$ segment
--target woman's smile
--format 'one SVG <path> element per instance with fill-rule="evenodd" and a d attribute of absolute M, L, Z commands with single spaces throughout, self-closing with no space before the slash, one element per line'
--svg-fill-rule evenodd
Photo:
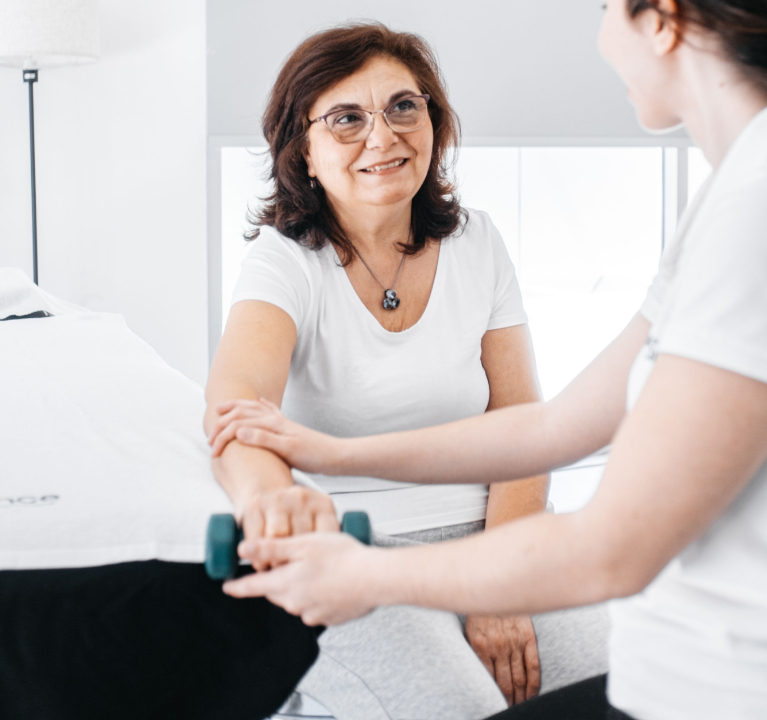
<path fill-rule="evenodd" d="M 398 158 L 388 161 L 383 161 L 362 169 L 358 171 L 367 174 L 380 176 L 383 175 L 390 175 L 397 172 L 408 162 L 408 158 Z"/>

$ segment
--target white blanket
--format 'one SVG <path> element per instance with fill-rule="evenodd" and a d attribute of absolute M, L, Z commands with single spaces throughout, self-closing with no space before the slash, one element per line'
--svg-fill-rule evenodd
<path fill-rule="evenodd" d="M 0 270 L 0 318 L 45 310 L 55 317 L 0 322 L 0 569 L 78 567 L 147 559 L 193 562 L 203 561 L 205 527 L 210 513 L 231 511 L 231 503 L 212 477 L 208 449 L 202 428 L 204 397 L 200 388 L 167 365 L 146 343 L 131 332 L 120 315 L 91 312 L 63 303 L 38 290 L 20 271 Z"/>

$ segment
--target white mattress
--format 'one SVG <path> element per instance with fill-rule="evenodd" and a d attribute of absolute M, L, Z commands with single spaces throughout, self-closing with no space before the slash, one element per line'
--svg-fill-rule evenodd
<path fill-rule="evenodd" d="M 3 307 L 3 287 L 14 283 L 13 303 L 27 313 L 42 309 L 56 313 L 52 318 L 0 321 L 0 569 L 79 567 L 148 559 L 191 562 L 203 561 L 205 527 L 210 513 L 231 511 L 231 503 L 213 478 L 202 425 L 204 402 L 202 389 L 168 366 L 147 344 L 130 331 L 120 315 L 90 312 L 59 302 L 37 289 L 27 278 L 26 292 L 19 293 L 19 272 L 0 271 L 0 318 L 12 314 Z"/>

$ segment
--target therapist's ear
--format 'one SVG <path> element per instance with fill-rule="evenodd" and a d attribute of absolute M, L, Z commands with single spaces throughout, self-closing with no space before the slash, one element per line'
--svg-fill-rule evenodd
<path fill-rule="evenodd" d="M 655 10 L 647 14 L 651 17 L 652 42 L 655 55 L 664 56 L 669 54 L 681 43 L 682 39 L 680 24 L 678 18 L 678 5 L 676 0 L 654 0 Z"/>

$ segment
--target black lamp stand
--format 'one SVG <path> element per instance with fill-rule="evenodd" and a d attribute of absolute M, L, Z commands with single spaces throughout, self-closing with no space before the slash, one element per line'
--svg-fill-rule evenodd
<path fill-rule="evenodd" d="M 33 268 L 33 279 L 35 284 L 38 284 L 38 264 L 37 241 L 36 193 L 35 153 L 34 130 L 34 116 L 33 85 L 38 79 L 38 70 L 25 70 L 23 72 L 23 81 L 28 83 L 29 111 L 30 151 L 31 175 L 31 192 L 32 226 Z"/>

